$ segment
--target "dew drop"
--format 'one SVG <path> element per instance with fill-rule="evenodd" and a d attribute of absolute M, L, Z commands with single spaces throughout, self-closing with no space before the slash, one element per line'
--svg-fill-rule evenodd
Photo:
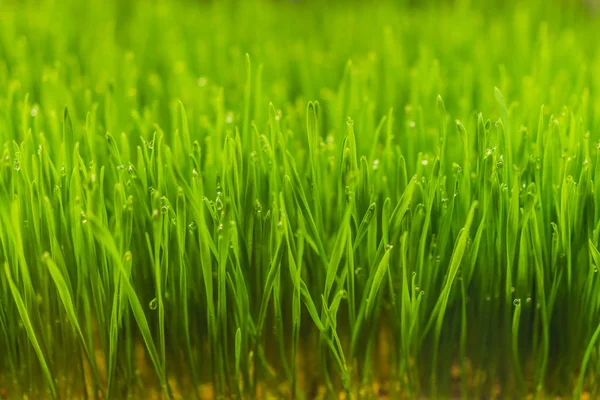
<path fill-rule="evenodd" d="M 150 301 L 149 306 L 149 308 L 152 310 L 156 310 L 158 305 L 157 299 L 155 298 L 154 298 Z"/>
<path fill-rule="evenodd" d="M 515 306 L 519 306 L 521 302 L 522 301 L 518 298 L 513 300 L 513 305 Z"/>

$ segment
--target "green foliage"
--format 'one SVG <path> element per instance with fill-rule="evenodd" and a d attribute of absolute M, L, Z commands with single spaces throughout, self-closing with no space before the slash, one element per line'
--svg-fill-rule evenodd
<path fill-rule="evenodd" d="M 408 1 L 338 2 L 253 0 L 244 2 L 13 0 L 0 3 L 0 346 L 0 398 L 131 398 L 292 397 L 365 398 L 386 390 L 391 398 L 450 397 L 600 396 L 600 273 L 600 66 L 600 51 L 595 42 L 600 22 L 583 4 L 551 1 L 419 4 Z"/>

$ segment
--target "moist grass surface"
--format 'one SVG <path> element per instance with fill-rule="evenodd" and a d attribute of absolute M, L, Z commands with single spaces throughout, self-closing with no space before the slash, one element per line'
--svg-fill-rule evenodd
<path fill-rule="evenodd" d="M 331 1 L 312 1 L 7 0 L 0 5 L 0 399 L 242 398 L 594 398 L 600 395 L 600 151 L 600 24 L 593 1 Z"/>

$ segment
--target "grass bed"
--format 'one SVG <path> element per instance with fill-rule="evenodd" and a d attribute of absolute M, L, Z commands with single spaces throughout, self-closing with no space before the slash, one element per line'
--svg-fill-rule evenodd
<path fill-rule="evenodd" d="M 184 1 L 55 0 L 7 1 L 0 3 L 0 335 L 0 399 L 233 398 L 594 398 L 600 395 L 600 251 L 600 51 L 596 42 L 600 26 L 590 3 L 547 1 L 436 2 Z"/>

